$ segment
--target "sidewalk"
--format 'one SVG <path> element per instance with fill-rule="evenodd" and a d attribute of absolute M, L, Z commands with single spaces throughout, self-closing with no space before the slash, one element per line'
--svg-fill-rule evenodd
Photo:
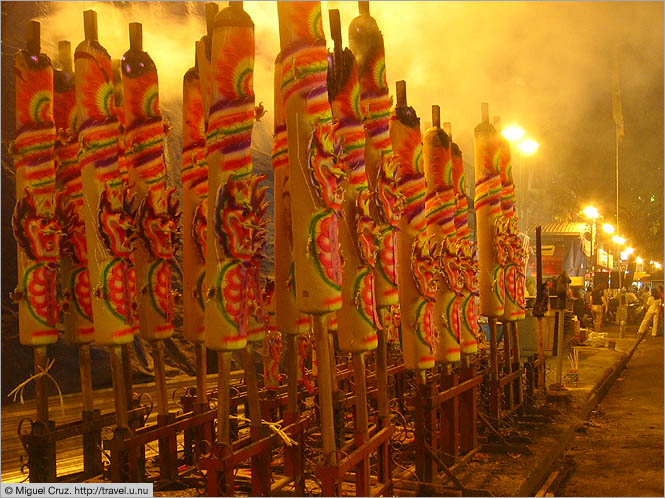
<path fill-rule="evenodd" d="M 465 486 L 474 489 L 486 489 L 496 496 L 532 496 L 547 476 L 549 469 L 568 445 L 576 428 L 580 426 L 609 389 L 630 359 L 642 339 L 636 335 L 637 326 L 627 327 L 624 339 L 618 338 L 618 327 L 608 326 L 602 330 L 608 333 L 608 338 L 616 338 L 616 350 L 611 350 L 606 347 L 576 346 L 579 356 L 579 380 L 577 386 L 568 386 L 569 402 L 549 403 L 546 407 L 558 409 L 560 414 L 552 417 L 553 421 L 545 423 L 517 423 L 512 430 L 503 432 L 507 435 L 526 437 L 533 442 L 528 445 L 534 455 L 506 454 L 476 454 L 469 464 L 456 470 L 456 474 Z M 547 358 L 546 367 L 547 383 L 548 387 L 556 382 L 556 357 Z M 563 374 L 568 368 L 568 360 L 564 355 L 563 364 Z"/>

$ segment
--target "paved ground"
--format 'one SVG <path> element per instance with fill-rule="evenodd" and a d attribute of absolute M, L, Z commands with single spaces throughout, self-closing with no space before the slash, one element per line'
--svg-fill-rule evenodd
<path fill-rule="evenodd" d="M 648 334 L 636 351 L 627 367 L 587 422 L 574 437 L 565 458 L 573 464 L 573 471 L 557 492 L 557 496 L 664 496 L 664 489 L 663 370 L 663 336 L 653 338 Z"/>

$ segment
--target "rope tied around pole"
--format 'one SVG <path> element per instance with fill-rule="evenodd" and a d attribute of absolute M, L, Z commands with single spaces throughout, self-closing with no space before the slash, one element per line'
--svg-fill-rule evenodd
<path fill-rule="evenodd" d="M 40 371 L 32 375 L 15 387 L 7 396 L 12 398 L 15 403 L 18 397 L 21 404 L 24 404 L 23 392 L 26 386 L 32 381 L 37 381 L 40 377 L 45 377 L 50 380 L 55 386 L 58 392 L 59 403 L 61 411 L 61 415 L 64 415 L 64 401 L 62 393 L 58 383 L 50 373 L 48 373 L 55 361 L 54 357 L 44 370 L 39 367 Z"/>

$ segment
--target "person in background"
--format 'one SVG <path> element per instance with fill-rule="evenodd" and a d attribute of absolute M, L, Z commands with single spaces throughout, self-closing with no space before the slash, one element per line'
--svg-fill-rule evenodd
<path fill-rule="evenodd" d="M 657 286 L 660 293 L 660 315 L 658 321 L 658 332 L 661 333 L 663 328 L 663 323 L 662 319 L 664 315 L 664 308 L 665 300 L 664 291 L 664 287 L 662 284 Z"/>
<path fill-rule="evenodd" d="M 634 289 L 634 287 L 626 293 L 626 300 L 627 304 L 631 304 L 635 302 L 638 299 L 633 289 Z"/>
<path fill-rule="evenodd" d="M 585 325 L 585 316 L 586 308 L 583 296 L 580 289 L 576 287 L 573 291 L 572 298 L 572 311 L 577 317 L 582 327 L 586 326 Z"/>
<path fill-rule="evenodd" d="M 657 288 L 653 288 L 647 303 L 648 308 L 645 316 L 638 330 L 638 335 L 644 333 L 647 329 L 652 320 L 652 335 L 654 338 L 657 334 L 658 328 L 658 318 L 661 306 L 661 294 Z"/>
<path fill-rule="evenodd" d="M 605 291 L 605 284 L 601 283 L 595 285 L 591 293 L 591 309 L 594 325 L 594 330 L 599 333 L 602 324 L 603 318 L 607 308 L 607 303 L 604 291 Z"/>
<path fill-rule="evenodd" d="M 622 288 L 618 296 L 619 302 L 617 309 L 616 316 L 616 324 L 618 325 L 625 324 L 627 320 L 627 309 L 628 301 L 626 289 Z"/>

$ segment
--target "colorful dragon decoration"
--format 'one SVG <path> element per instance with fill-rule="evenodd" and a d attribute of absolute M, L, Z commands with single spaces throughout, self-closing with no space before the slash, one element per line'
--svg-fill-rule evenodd
<path fill-rule="evenodd" d="M 504 252 L 503 243 L 495 238 L 502 235 L 503 229 L 496 225 L 502 214 L 500 201 L 501 195 L 501 181 L 498 165 L 498 135 L 496 130 L 489 122 L 487 108 L 483 105 L 483 118 L 481 123 L 475 127 L 474 134 L 475 152 L 474 156 L 476 184 L 474 205 L 477 215 L 477 231 L 479 262 L 479 287 L 481 314 L 488 317 L 502 317 L 504 313 L 505 294 L 504 281 L 504 267 L 501 261 Z"/>
<path fill-rule="evenodd" d="M 130 342 L 138 329 L 135 306 L 135 280 L 134 267 L 130 257 L 134 240 L 132 199 L 120 173 L 118 165 L 119 143 L 119 126 L 115 109 L 112 65 L 109 55 L 96 39 L 96 34 L 86 32 L 86 39 L 77 47 L 74 55 L 77 105 L 79 114 L 79 163 L 83 183 L 85 226 L 88 255 L 88 267 L 92 300 L 92 309 L 95 325 L 94 341 L 102 345 L 117 345 Z"/>
<path fill-rule="evenodd" d="M 410 369 L 423 370 L 434 366 L 432 315 L 433 290 L 430 273 L 433 265 L 431 246 L 424 232 L 426 224 L 425 209 L 426 184 L 423 172 L 420 122 L 413 108 L 406 107 L 405 103 L 399 103 L 390 115 L 390 135 L 393 146 L 394 159 L 397 164 L 397 183 L 404 203 L 397 236 L 397 246 L 399 258 L 403 261 L 410 261 L 410 265 L 398 265 L 399 277 L 399 296 L 402 331 L 402 343 L 405 366 Z"/>
<path fill-rule="evenodd" d="M 371 211 L 376 213 L 373 217 L 377 224 L 376 234 L 377 259 L 373 268 L 375 277 L 376 303 L 378 307 L 389 307 L 398 304 L 398 285 L 396 233 L 402 205 L 402 198 L 396 182 L 397 164 L 393 159 L 389 125 L 391 102 L 386 78 L 385 55 L 383 37 L 374 18 L 367 13 L 355 17 L 349 27 L 349 46 L 357 61 L 359 74 L 360 113 L 364 118 L 365 149 L 364 154 L 366 173 L 369 180 L 373 203 Z"/>
<path fill-rule="evenodd" d="M 439 362 L 450 363 L 460 360 L 460 321 L 459 312 L 461 299 L 458 271 L 457 252 L 455 243 L 456 235 L 454 222 L 455 198 L 452 175 L 451 145 L 449 136 L 435 123 L 434 127 L 428 129 L 423 138 L 424 167 L 427 184 L 427 196 L 425 202 L 427 222 L 427 233 L 435 253 L 433 270 L 436 287 L 433 324 L 436 338 L 435 347 L 435 356 Z"/>
<path fill-rule="evenodd" d="M 206 134 L 206 148 L 208 159 L 208 186 L 210 194 L 207 216 L 209 227 L 207 240 L 205 322 L 205 342 L 207 347 L 219 351 L 243 349 L 249 341 L 261 341 L 266 334 L 260 266 L 266 239 L 266 215 L 265 188 L 258 185 L 266 177 L 252 175 L 251 138 L 256 111 L 253 84 L 254 56 L 254 23 L 239 4 L 233 4 L 219 12 L 215 18 L 212 42 L 210 111 Z"/>
<path fill-rule="evenodd" d="M 177 213 L 178 203 L 166 186 L 166 172 L 163 155 L 164 134 L 169 130 L 162 118 L 159 105 L 159 94 L 157 70 L 151 58 L 142 48 L 131 43 L 131 47 L 123 56 L 121 63 L 124 105 L 125 155 L 129 181 L 134 197 L 135 222 L 138 243 L 134 245 L 133 256 L 136 272 L 138 311 L 141 337 L 150 340 L 164 339 L 173 335 L 174 297 L 171 284 L 174 246 L 178 218 Z"/>
<path fill-rule="evenodd" d="M 274 218 L 274 232 L 275 318 L 275 326 L 278 331 L 288 334 L 297 334 L 301 332 L 300 320 L 306 332 L 309 328 L 309 317 L 298 312 L 296 305 L 296 298 L 293 253 L 293 236 L 292 227 L 288 139 L 286 127 L 286 118 L 281 91 L 281 84 L 282 74 L 280 53 L 275 60 L 274 89 L 274 131 L 271 158 L 273 170 Z"/>
<path fill-rule="evenodd" d="M 295 264 L 296 296 L 297 308 L 304 313 L 323 314 L 340 309 L 342 304 L 341 285 L 342 281 L 338 234 L 338 218 L 343 192 L 341 185 L 344 174 L 339 157 L 341 144 L 334 135 L 339 125 L 333 118 L 329 102 L 327 85 L 328 57 L 322 25 L 320 2 L 284 2 L 278 3 L 282 64 L 281 91 L 287 116 L 299 116 L 287 125 L 288 141 L 290 145 L 289 155 L 292 159 L 290 166 L 291 211 L 293 220 L 293 255 Z"/>
<path fill-rule="evenodd" d="M 73 73 L 70 69 L 54 70 L 54 117 L 57 133 L 55 146 L 56 186 L 56 215 L 62 231 L 60 243 L 61 253 L 61 275 L 62 289 L 61 310 L 63 317 L 65 336 L 71 343 L 84 344 L 92 341 L 94 332 L 90 287 L 83 207 L 83 198 L 81 173 L 78 161 L 78 153 L 79 149 L 77 127 L 76 96 Z"/>
<path fill-rule="evenodd" d="M 207 159 L 205 151 L 205 136 L 203 106 L 198 65 L 186 71 L 183 82 L 183 151 L 181 171 L 181 178 L 183 189 L 183 319 L 183 334 L 186 340 L 200 343 L 204 341 L 205 256 L 207 232 L 207 212 L 208 178 Z"/>
<path fill-rule="evenodd" d="M 339 324 L 337 336 L 340 351 L 356 353 L 375 349 L 378 342 L 377 329 L 380 325 L 376 309 L 373 267 L 376 261 L 376 250 L 377 228 L 370 214 L 371 197 L 369 192 L 364 157 L 365 139 L 361 112 L 358 70 L 355 58 L 348 48 L 330 58 L 332 63 L 328 74 L 328 85 L 333 117 L 340 124 L 335 131 L 341 146 L 341 163 L 346 178 L 342 209 L 343 224 L 339 233 L 341 251 L 344 256 L 342 272 L 342 309 L 336 314 Z"/>
<path fill-rule="evenodd" d="M 455 190 L 455 210 L 454 221 L 456 229 L 460 270 L 465 281 L 461 291 L 460 326 L 460 345 L 462 354 L 471 354 L 477 352 L 478 335 L 479 331 L 478 320 L 478 310 L 476 300 L 478 293 L 478 265 L 475 250 L 475 244 L 471 239 L 471 234 L 468 223 L 468 203 L 466 193 L 466 184 L 461 151 L 456 143 L 451 144 L 453 182 Z"/>
<path fill-rule="evenodd" d="M 498 164 L 501 181 L 501 195 L 502 223 L 496 225 L 502 232 L 502 244 L 501 248 L 504 253 L 500 258 L 504 263 L 504 276 L 505 302 L 503 319 L 509 321 L 522 320 L 525 316 L 525 297 L 524 293 L 525 281 L 525 271 L 527 255 L 519 235 L 517 225 L 517 217 L 515 211 L 515 194 L 512 171 L 510 144 L 506 138 L 499 135 Z"/>
<path fill-rule="evenodd" d="M 38 50 L 20 50 L 16 55 L 14 71 L 16 78 L 16 138 L 10 149 L 13 155 L 16 174 L 17 201 L 12 218 L 12 228 L 18 244 L 18 285 L 13 295 L 19 306 L 19 336 L 21 344 L 37 346 L 56 342 L 58 335 L 56 327 L 60 315 L 56 298 L 60 229 L 55 213 L 54 195 L 56 170 L 54 160 L 54 144 L 56 133 L 53 111 L 53 72 L 50 59 Z"/>

